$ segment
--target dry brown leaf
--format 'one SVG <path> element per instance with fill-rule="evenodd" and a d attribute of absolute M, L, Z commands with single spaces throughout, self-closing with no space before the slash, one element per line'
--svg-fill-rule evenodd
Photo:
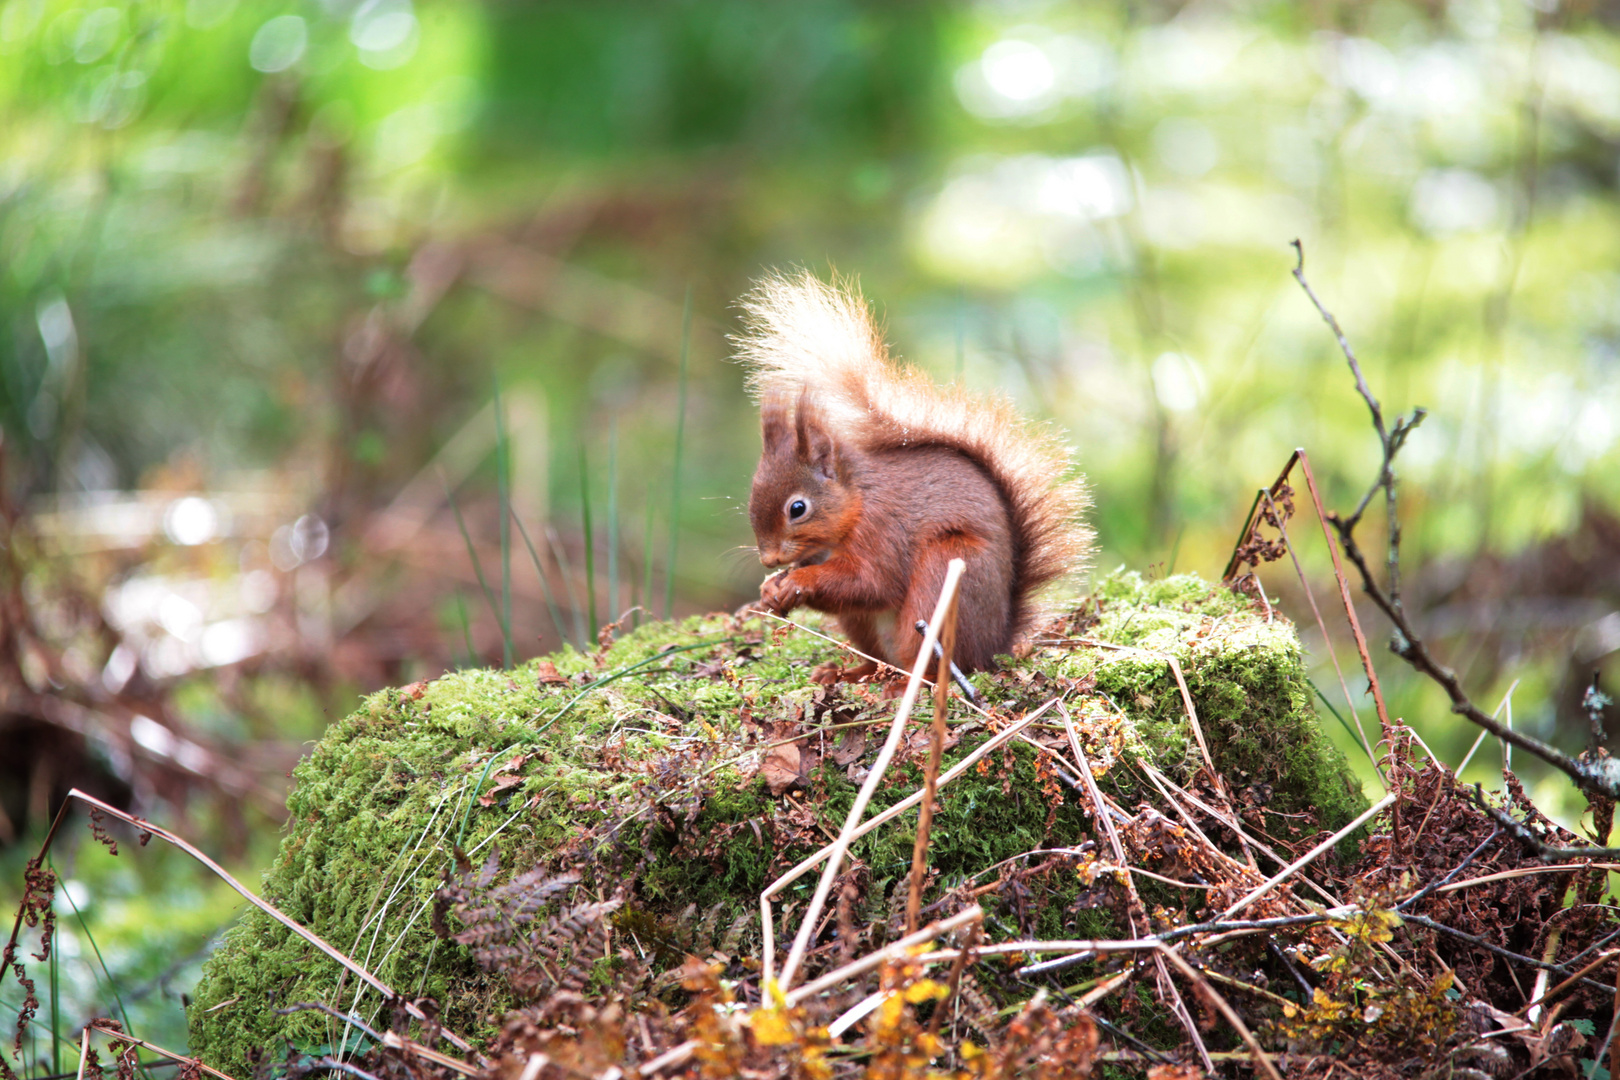
<path fill-rule="evenodd" d="M 1148 1080 L 1203 1080 L 1204 1074 L 1199 1066 L 1192 1064 L 1161 1064 L 1150 1067 L 1147 1073 Z"/>
<path fill-rule="evenodd" d="M 767 752 L 759 772 L 765 779 L 772 796 L 779 796 L 801 781 L 801 751 L 795 742 L 773 747 Z"/>
<path fill-rule="evenodd" d="M 493 786 L 484 794 L 478 798 L 479 805 L 488 807 L 495 803 L 500 792 L 521 784 L 526 778 L 522 776 L 509 774 L 503 774 L 495 776 Z"/>
<path fill-rule="evenodd" d="M 906 750 L 909 755 L 925 759 L 930 751 L 932 736 L 932 726 L 923 726 L 914 731 L 907 739 Z M 942 750 L 949 750 L 960 741 L 960 734 L 956 729 L 947 728 L 942 745 Z"/>
<path fill-rule="evenodd" d="M 865 753 L 867 746 L 866 728 L 847 729 L 829 753 L 830 758 L 839 766 L 846 766 L 857 760 Z"/>

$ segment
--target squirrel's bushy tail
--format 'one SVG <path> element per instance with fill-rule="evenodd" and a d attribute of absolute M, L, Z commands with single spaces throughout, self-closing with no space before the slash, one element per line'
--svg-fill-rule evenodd
<path fill-rule="evenodd" d="M 858 292 L 825 283 L 808 272 L 768 275 L 743 301 L 748 331 L 737 340 L 739 360 L 749 368 L 749 387 L 758 397 L 794 397 L 807 390 L 834 430 L 851 437 L 865 450 L 939 444 L 955 448 L 982 466 L 1005 495 L 1015 537 L 1015 630 L 1022 632 L 1035 616 L 1033 596 L 1039 589 L 1084 567 L 1094 533 L 1081 522 L 1089 500 L 1084 480 L 1072 471 L 1068 448 L 1049 425 L 1027 422 L 1005 396 L 973 394 L 955 385 L 938 386 L 915 367 L 896 365 Z"/>

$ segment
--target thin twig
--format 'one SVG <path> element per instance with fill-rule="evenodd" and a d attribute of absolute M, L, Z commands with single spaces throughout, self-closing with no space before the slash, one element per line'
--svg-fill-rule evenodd
<path fill-rule="evenodd" d="M 968 926 L 966 939 L 952 968 L 948 979 L 946 995 L 938 1004 L 931 1019 L 929 1030 L 931 1035 L 937 1035 L 944 1017 L 955 1003 L 960 987 L 962 976 L 967 965 L 972 962 L 973 949 L 979 938 L 982 922 L 976 921 Z"/>
<path fill-rule="evenodd" d="M 1498 825 L 1489 836 L 1483 841 L 1460 863 L 1444 877 L 1430 884 L 1395 906 L 1395 910 L 1399 911 L 1416 903 L 1431 894 L 1447 887 L 1480 855 L 1495 841 L 1503 830 Z M 1486 878 L 1478 880 L 1489 880 L 1491 876 Z"/>
<path fill-rule="evenodd" d="M 1620 1024 L 1620 969 L 1616 970 L 1615 991 L 1613 1015 L 1605 1040 L 1604 1046 L 1594 1057 L 1594 1061 L 1602 1061 L 1607 1050 L 1610 1055 L 1609 1060 L 1610 1077 L 1620 1074 L 1620 1044 L 1615 1043 L 1616 1026 Z"/>
<path fill-rule="evenodd" d="M 1540 858 L 1551 860 L 1583 860 L 1620 858 L 1620 847 L 1556 847 L 1545 844 L 1529 827 L 1498 807 L 1491 806 L 1484 798 L 1480 785 L 1476 784 L 1472 794 L 1473 802 L 1504 831 L 1508 833 L 1530 852 Z M 1567 867 L 1572 871 L 1579 867 Z"/>
<path fill-rule="evenodd" d="M 1497 955 L 1528 967 L 1548 970 L 1565 976 L 1572 974 L 1567 966 L 1544 961 L 1500 947 L 1483 938 L 1454 928 L 1425 916 L 1412 913 L 1403 913 L 1400 918 L 1409 923 L 1413 923 L 1458 939 Z M 1606 985 L 1582 977 L 1582 984 L 1606 991 L 1610 988 Z"/>
<path fill-rule="evenodd" d="M 1546 991 L 1519 1010 L 1519 1014 L 1528 1014 L 1531 1009 L 1538 1008 L 1558 996 L 1581 980 L 1586 975 L 1620 955 L 1620 950 L 1613 950 L 1604 953 L 1552 988 Z M 1535 1023 L 1535 1017 L 1531 1016 L 1530 1021 Z M 1544 969 L 1542 974 L 1547 974 Z"/>

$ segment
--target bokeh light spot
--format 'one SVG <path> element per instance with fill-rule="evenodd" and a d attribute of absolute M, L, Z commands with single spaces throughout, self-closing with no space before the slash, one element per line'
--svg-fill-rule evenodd
<path fill-rule="evenodd" d="M 273 18 L 264 23 L 255 34 L 250 46 L 249 58 L 252 68 L 265 73 L 275 73 L 288 69 L 302 58 L 308 43 L 307 25 L 301 16 L 285 15 Z"/>

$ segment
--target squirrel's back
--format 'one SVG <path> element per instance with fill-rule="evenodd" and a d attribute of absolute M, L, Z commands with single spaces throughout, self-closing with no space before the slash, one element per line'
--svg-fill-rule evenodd
<path fill-rule="evenodd" d="M 1003 495 L 1013 530 L 1013 633 L 1023 632 L 1034 616 L 1033 597 L 1041 588 L 1082 568 L 1089 553 L 1093 534 L 1080 518 L 1089 501 L 1084 481 L 1072 471 L 1067 447 L 1049 426 L 1027 422 L 1004 396 L 973 394 L 956 385 L 938 386 L 914 367 L 895 365 L 859 294 L 824 283 L 806 271 L 789 276 L 774 274 L 764 279 L 743 302 L 750 331 L 738 341 L 738 358 L 749 367 L 750 388 L 763 400 L 810 397 L 832 431 L 868 452 L 928 446 L 945 446 L 966 455 L 984 469 Z"/>

